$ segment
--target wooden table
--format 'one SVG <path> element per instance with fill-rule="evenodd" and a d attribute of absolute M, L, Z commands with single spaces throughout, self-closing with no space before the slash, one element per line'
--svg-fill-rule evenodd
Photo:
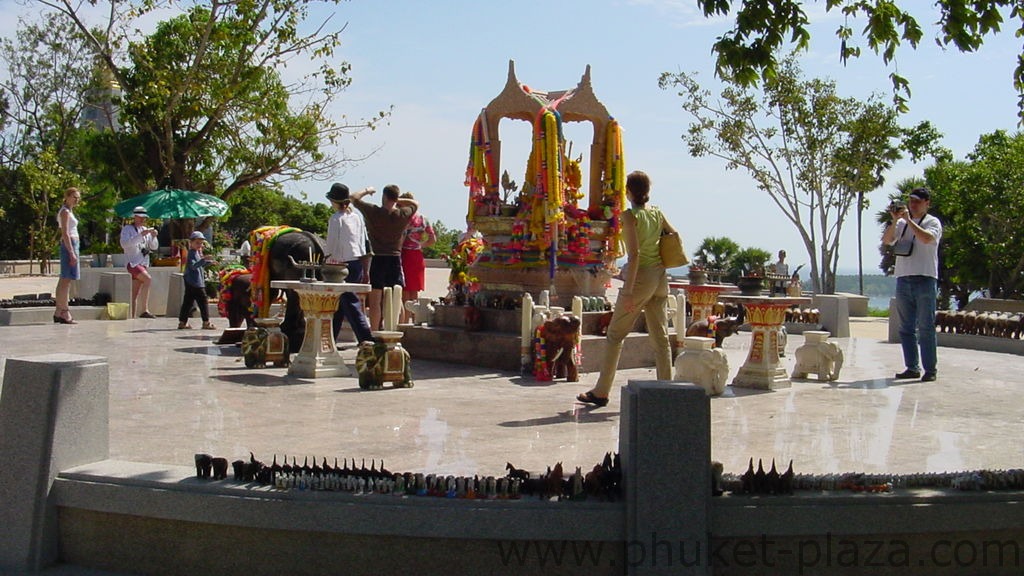
<path fill-rule="evenodd" d="M 288 371 L 289 375 L 300 377 L 313 378 L 355 375 L 355 371 L 344 363 L 341 355 L 337 351 L 332 324 L 333 316 L 338 307 L 341 296 L 347 292 L 363 293 L 371 290 L 370 284 L 288 281 L 272 281 L 270 287 L 294 291 L 299 296 L 299 303 L 305 318 L 305 336 L 300 350 L 291 361 Z"/>
<path fill-rule="evenodd" d="M 723 295 L 719 298 L 726 302 L 742 304 L 746 311 L 746 319 L 752 330 L 750 350 L 744 364 L 732 382 L 733 387 L 738 387 L 771 390 L 790 387 L 791 381 L 787 372 L 779 363 L 779 333 L 784 322 L 786 310 L 795 305 L 805 305 L 811 302 L 811 298 L 801 297 L 783 297 Z"/>

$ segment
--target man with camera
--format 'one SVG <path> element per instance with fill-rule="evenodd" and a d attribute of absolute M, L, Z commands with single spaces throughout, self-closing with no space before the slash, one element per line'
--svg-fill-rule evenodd
<path fill-rule="evenodd" d="M 149 263 L 149 254 L 158 249 L 157 229 L 145 226 L 148 219 L 148 214 L 144 206 L 138 206 L 133 209 L 133 221 L 122 228 L 120 236 L 120 243 L 127 260 L 127 269 L 133 278 L 130 308 L 132 317 L 135 317 L 137 309 L 143 311 L 138 314 L 138 318 L 156 318 L 148 309 L 148 299 L 152 279 L 148 271 Z"/>
<path fill-rule="evenodd" d="M 889 208 L 891 219 L 882 236 L 882 243 L 892 246 L 896 257 L 895 274 L 897 282 L 895 295 L 901 345 L 906 369 L 895 375 L 896 379 L 919 379 L 923 382 L 935 381 L 937 376 L 937 350 L 935 324 L 935 314 L 937 302 L 938 248 L 942 233 L 941 221 L 927 213 L 930 206 L 930 191 L 925 188 L 916 188 L 910 193 L 908 205 L 893 203 Z"/>

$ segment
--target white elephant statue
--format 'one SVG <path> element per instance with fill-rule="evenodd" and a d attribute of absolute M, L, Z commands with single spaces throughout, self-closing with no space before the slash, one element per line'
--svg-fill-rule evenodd
<path fill-rule="evenodd" d="M 430 298 L 421 298 L 414 300 L 405 301 L 404 304 L 405 309 L 414 315 L 414 323 L 420 325 L 428 325 L 432 323 L 435 309 Z"/>
<path fill-rule="evenodd" d="M 676 358 L 674 366 L 675 370 L 674 375 L 675 380 L 690 382 L 702 387 L 708 395 L 713 396 L 719 395 L 724 392 L 729 371 L 727 354 L 721 348 L 711 348 L 714 343 L 714 338 L 696 337 L 685 337 L 684 352 Z"/>
<path fill-rule="evenodd" d="M 828 332 L 820 331 L 808 331 L 804 333 L 805 343 L 796 349 L 795 354 L 796 364 L 791 376 L 795 379 L 806 379 L 809 373 L 815 373 L 819 381 L 833 381 L 837 380 L 844 362 L 844 354 L 842 350 L 835 342 L 827 341 Z"/>

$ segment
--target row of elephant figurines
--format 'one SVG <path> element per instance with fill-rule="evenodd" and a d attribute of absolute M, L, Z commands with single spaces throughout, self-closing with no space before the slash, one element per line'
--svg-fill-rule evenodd
<path fill-rule="evenodd" d="M 579 466 L 573 474 L 565 474 L 561 462 L 536 476 L 507 462 L 505 477 L 461 477 L 419 473 L 392 473 L 385 468 L 382 460 L 379 470 L 374 460 L 367 469 L 364 458 L 360 467 L 353 460 L 350 467 L 347 458 L 341 466 L 335 457 L 333 467 L 324 457 L 320 465 L 315 457 L 311 466 L 307 456 L 302 466 L 298 465 L 294 456 L 290 465 L 285 455 L 283 465 L 278 464 L 276 454 L 269 465 L 259 461 L 251 451 L 249 459 L 232 461 L 233 479 L 240 482 L 252 482 L 284 489 L 299 488 L 318 490 L 373 492 L 463 498 L 517 498 L 521 495 L 563 499 L 581 499 L 587 496 L 607 500 L 618 500 L 621 496 L 621 461 L 618 454 L 606 453 L 602 461 L 585 474 Z M 197 452 L 194 456 L 197 479 L 226 480 L 228 475 L 228 459 Z"/>
<path fill-rule="evenodd" d="M 935 323 L 937 330 L 944 333 L 990 336 L 1013 339 L 1019 339 L 1024 337 L 1024 314 L 1007 312 L 995 312 L 953 311 L 941 310 L 936 313 Z"/>

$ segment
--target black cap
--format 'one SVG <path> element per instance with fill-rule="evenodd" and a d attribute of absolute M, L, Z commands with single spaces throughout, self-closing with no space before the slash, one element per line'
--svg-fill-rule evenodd
<path fill-rule="evenodd" d="M 346 185 L 339 183 L 334 183 L 326 196 L 330 200 L 339 202 L 344 201 L 349 199 L 349 189 Z"/>
<path fill-rule="evenodd" d="M 926 188 L 917 188 L 911 191 L 909 196 L 923 201 L 930 201 L 930 191 Z"/>

